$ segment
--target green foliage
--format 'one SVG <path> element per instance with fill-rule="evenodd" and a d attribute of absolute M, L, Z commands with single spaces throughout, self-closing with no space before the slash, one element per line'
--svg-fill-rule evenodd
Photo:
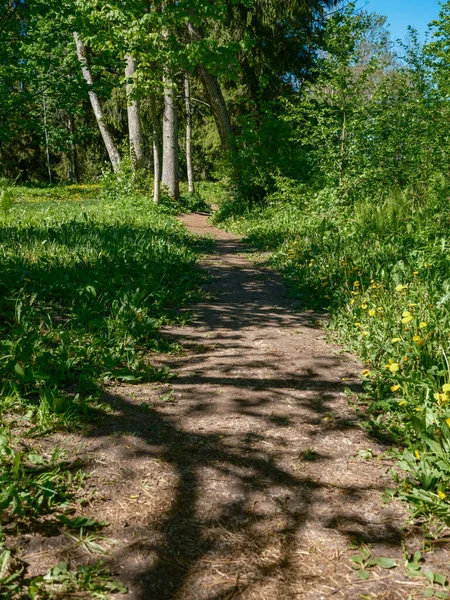
<path fill-rule="evenodd" d="M 450 523 L 450 506 L 447 496 L 450 486 L 450 369 L 448 364 L 450 327 L 450 266 L 447 230 L 450 219 L 448 188 L 439 179 L 421 204 L 408 190 L 393 193 L 385 199 L 362 198 L 352 206 L 342 205 L 334 190 L 325 189 L 320 193 L 305 195 L 297 202 L 292 202 L 289 192 L 283 204 L 278 197 L 267 207 L 227 220 L 228 227 L 245 234 L 256 248 L 273 252 L 271 263 L 285 273 L 295 295 L 302 300 L 304 307 L 328 311 L 332 314 L 331 327 L 342 341 L 368 365 L 363 374 L 371 431 L 406 448 L 399 461 L 404 473 L 400 477 L 399 493 L 410 500 L 416 514 L 435 514 Z"/>
<path fill-rule="evenodd" d="M 69 497 L 68 489 L 74 482 L 73 477 L 69 472 L 64 470 L 64 464 L 61 460 L 61 454 L 59 448 L 55 449 L 50 459 L 46 459 L 41 455 L 29 450 L 25 452 L 13 449 L 12 436 L 4 429 L 0 433 L 0 464 L 1 468 L 0 483 L 1 487 L 0 500 L 0 510 L 3 522 L 13 516 L 22 519 L 27 519 L 64 505 Z"/>
<path fill-rule="evenodd" d="M 195 266 L 194 241 L 174 217 L 155 207 L 152 201 L 124 180 L 123 188 L 91 186 L 45 187 L 33 189 L 11 187 L 12 204 L 7 218 L 0 220 L 0 384 L 1 388 L 0 467 L 0 509 L 2 526 L 19 528 L 23 524 L 30 528 L 44 515 L 67 509 L 83 479 L 83 473 L 74 471 L 75 465 L 66 461 L 57 447 L 49 458 L 30 447 L 27 439 L 62 427 L 69 428 L 86 416 L 91 420 L 104 410 L 96 401 L 96 391 L 108 380 L 133 382 L 168 378 L 167 370 L 154 368 L 151 363 L 151 352 L 178 350 L 158 337 L 158 329 L 163 324 L 180 320 L 178 308 L 197 297 L 201 277 Z M 22 565 L 0 539 L 0 596 L 7 598 L 23 597 L 40 599 L 83 593 L 94 598 L 109 598 L 112 593 L 126 590 L 111 579 L 100 565 L 83 566 L 74 571 L 60 564 L 44 576 L 28 580 Z M 101 541 L 109 541 L 97 531 L 107 524 L 85 516 L 70 517 L 63 513 L 57 517 L 74 543 L 92 554 L 106 552 Z"/>
<path fill-rule="evenodd" d="M 74 570 L 70 569 L 67 563 L 62 562 L 50 570 L 46 575 L 34 579 L 29 586 L 28 590 L 29 596 L 32 600 L 37 600 L 65 595 L 77 595 L 81 593 L 89 593 L 90 597 L 101 600 L 110 598 L 110 594 L 115 593 L 126 593 L 127 589 L 122 585 L 112 579 L 101 562 L 88 566 L 82 566 Z"/>
<path fill-rule="evenodd" d="M 0 224 L 1 304 L 1 348 L 0 373 L 3 403 L 14 397 L 35 410 L 33 419 L 39 419 L 39 412 L 62 413 L 83 408 L 83 399 L 67 393 L 67 387 L 73 385 L 81 392 L 91 392 L 100 382 L 110 379 L 133 381 L 152 380 L 166 375 L 153 367 L 148 359 L 148 351 L 160 348 L 157 329 L 174 316 L 181 305 L 193 298 L 198 280 L 194 267 L 195 257 L 189 246 L 189 237 L 175 220 L 157 211 L 145 197 L 123 195 L 111 201 L 19 202 L 13 208 L 8 223 Z"/>

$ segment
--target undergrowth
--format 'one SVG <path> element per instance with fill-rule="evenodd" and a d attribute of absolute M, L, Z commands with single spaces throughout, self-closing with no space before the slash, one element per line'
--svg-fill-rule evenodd
<path fill-rule="evenodd" d="M 231 218 L 226 206 L 215 216 L 230 228 L 247 236 L 255 249 L 272 251 L 270 262 L 285 274 L 294 295 L 301 300 L 305 308 L 314 308 L 331 313 L 331 328 L 342 342 L 366 363 L 362 376 L 366 392 L 362 399 L 368 406 L 370 432 L 397 445 L 400 469 L 393 473 L 399 484 L 397 493 L 410 501 L 416 516 L 436 516 L 450 525 L 450 346 L 450 258 L 448 232 L 450 217 L 447 187 L 438 178 L 424 201 L 407 190 L 389 193 L 377 198 L 361 198 L 353 202 L 341 198 L 335 189 L 289 197 L 272 197 L 265 206 Z"/>
<path fill-rule="evenodd" d="M 199 296 L 201 276 L 195 265 L 197 249 L 192 238 L 174 216 L 174 208 L 155 207 L 149 197 L 133 188 L 126 190 L 123 186 L 49 186 L 40 188 L 2 187 L 0 212 L 0 487 L 0 597 L 48 598 L 83 593 L 96 598 L 106 598 L 109 594 L 124 589 L 109 578 L 101 566 L 82 567 L 75 571 L 62 564 L 37 579 L 27 579 L 24 567 L 5 541 L 24 529 L 32 531 L 35 524 L 46 515 L 65 512 L 73 501 L 85 475 L 58 447 L 49 455 L 33 448 L 33 439 L 89 422 L 109 409 L 100 402 L 101 387 L 108 381 L 142 382 L 168 378 L 169 372 L 152 366 L 152 355 L 157 352 L 175 352 L 179 347 L 163 340 L 157 333 L 161 325 L 185 319 L 179 309 Z"/>

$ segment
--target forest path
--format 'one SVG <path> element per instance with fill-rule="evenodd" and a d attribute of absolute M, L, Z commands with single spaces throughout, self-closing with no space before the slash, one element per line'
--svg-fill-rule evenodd
<path fill-rule="evenodd" d="M 406 578 L 403 566 L 384 572 L 378 567 L 370 570 L 370 579 L 362 582 L 351 568 L 350 556 L 358 551 L 352 544 L 366 543 L 375 557 L 393 557 L 403 564 L 402 541 L 411 550 L 417 550 L 417 539 L 404 529 L 405 509 L 399 503 L 383 504 L 382 494 L 390 482 L 387 472 L 391 463 L 379 455 L 387 449 L 367 435 L 344 393 L 345 386 L 358 389 L 360 366 L 336 347 L 325 342 L 315 314 L 296 312 L 280 274 L 253 264 L 243 255 L 244 247 L 237 236 L 210 227 L 206 216 L 190 215 L 182 219 L 192 232 L 215 237 L 214 249 L 203 261 L 202 268 L 208 272 L 207 299 L 191 307 L 194 317 L 188 326 L 164 328 L 163 335 L 183 345 L 184 353 L 177 355 L 156 355 L 161 365 L 174 369 L 179 375 L 167 383 L 111 386 L 107 395 L 109 413 L 91 430 L 73 438 L 86 465 L 91 464 L 89 514 L 112 524 L 104 532 L 117 542 L 109 547 L 106 564 L 129 588 L 128 600 L 276 600 L 338 598 L 406 599 L 423 597 L 424 583 Z M 56 538 L 39 547 L 42 552 L 57 546 Z M 362 460 L 360 452 L 370 449 L 373 460 Z M 47 560 L 56 562 L 50 550 Z M 64 548 L 57 555 L 65 560 Z"/>
<path fill-rule="evenodd" d="M 215 237 L 215 249 L 202 264 L 212 277 L 205 287 L 210 299 L 192 307 L 195 317 L 189 326 L 166 329 L 165 334 L 185 347 L 186 355 L 163 361 L 179 374 L 156 400 L 143 393 L 137 400 L 149 400 L 155 413 L 148 416 L 154 437 L 150 447 L 159 461 L 158 475 L 165 484 L 149 488 L 152 495 L 164 488 L 163 498 L 143 498 L 142 517 L 148 524 L 133 534 L 140 544 L 139 559 L 134 562 L 133 597 L 160 600 L 279 599 L 359 598 L 374 591 L 377 598 L 407 598 L 399 573 L 374 570 L 369 581 L 361 582 L 351 569 L 351 541 L 368 543 L 374 556 L 400 557 L 404 511 L 397 505 L 383 506 L 382 495 L 389 482 L 386 463 L 379 460 L 363 462 L 358 453 L 370 448 L 375 456 L 386 449 L 365 434 L 344 393 L 344 387 L 358 387 L 360 365 L 324 341 L 314 313 L 297 313 L 279 274 L 254 265 L 240 254 L 245 250 L 237 236 L 213 228 L 204 215 L 187 215 L 182 220 L 193 233 Z M 128 544 L 126 573 L 132 565 L 132 540 Z"/>

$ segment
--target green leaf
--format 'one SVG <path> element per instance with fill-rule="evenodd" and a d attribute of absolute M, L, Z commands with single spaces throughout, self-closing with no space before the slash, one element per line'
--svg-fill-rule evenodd
<path fill-rule="evenodd" d="M 434 576 L 434 582 L 442 586 L 445 586 L 447 582 L 447 577 L 438 573 L 435 573 Z"/>
<path fill-rule="evenodd" d="M 362 580 L 366 580 L 369 579 L 370 575 L 370 572 L 366 570 L 362 569 L 358 571 L 357 572 L 358 577 Z"/>
<path fill-rule="evenodd" d="M 25 373 L 22 367 L 17 363 L 14 368 L 15 372 L 21 377 L 24 377 L 25 375 Z"/>
<path fill-rule="evenodd" d="M 397 566 L 397 562 L 393 559 L 388 557 L 380 557 L 378 558 L 373 560 L 374 563 L 384 569 L 391 569 L 396 567 Z"/>
<path fill-rule="evenodd" d="M 429 570 L 425 572 L 425 577 L 431 582 L 429 583 L 434 583 L 434 573 L 430 570 Z"/>
<path fill-rule="evenodd" d="M 8 550 L 4 550 L 0 556 L 0 581 L 4 578 L 7 570 L 11 554 L 12 553 Z"/>

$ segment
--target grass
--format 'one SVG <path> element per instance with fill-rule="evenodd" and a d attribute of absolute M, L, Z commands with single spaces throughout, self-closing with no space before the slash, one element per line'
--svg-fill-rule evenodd
<path fill-rule="evenodd" d="M 29 531 L 46 514 L 62 514 L 69 508 L 85 476 L 57 447 L 51 456 L 43 455 L 33 448 L 33 439 L 55 431 L 73 428 L 107 409 L 100 402 L 101 387 L 108 381 L 142 382 L 168 378 L 168 371 L 152 367 L 152 356 L 158 352 L 173 352 L 179 349 L 161 339 L 158 332 L 162 325 L 185 319 L 179 309 L 199 296 L 200 273 L 196 268 L 196 248 L 193 239 L 178 222 L 171 207 L 155 208 L 151 200 L 132 189 L 79 185 L 35 188 L 14 187 L 2 190 L 0 212 L 0 506 L 3 528 L 10 536 L 24 527 Z M 23 567 L 7 547 L 0 529 L 0 595 L 6 598 L 21 597 L 43 598 L 88 591 L 93 597 L 104 598 L 123 588 L 111 580 L 101 566 L 82 567 L 73 572 L 65 565 L 59 565 L 43 576 L 30 582 Z M 94 548 L 99 534 L 81 528 L 78 542 Z"/>
<path fill-rule="evenodd" d="M 366 393 L 359 401 L 367 405 L 369 416 L 368 426 L 372 433 L 396 445 L 399 469 L 393 474 L 399 483 L 396 493 L 410 502 L 415 516 L 427 518 L 434 517 L 450 525 L 450 258 L 448 236 L 450 217 L 447 189 L 438 183 L 422 203 L 405 192 L 396 192 L 377 199 L 361 199 L 351 204 L 341 202 L 335 190 L 326 190 L 291 200 L 278 197 L 264 207 L 250 211 L 240 216 L 230 217 L 226 206 L 217 216 L 229 228 L 245 235 L 257 250 L 271 251 L 271 264 L 282 271 L 290 284 L 292 292 L 307 307 L 322 310 L 331 314 L 330 327 L 341 341 L 366 364 L 362 377 Z"/>

